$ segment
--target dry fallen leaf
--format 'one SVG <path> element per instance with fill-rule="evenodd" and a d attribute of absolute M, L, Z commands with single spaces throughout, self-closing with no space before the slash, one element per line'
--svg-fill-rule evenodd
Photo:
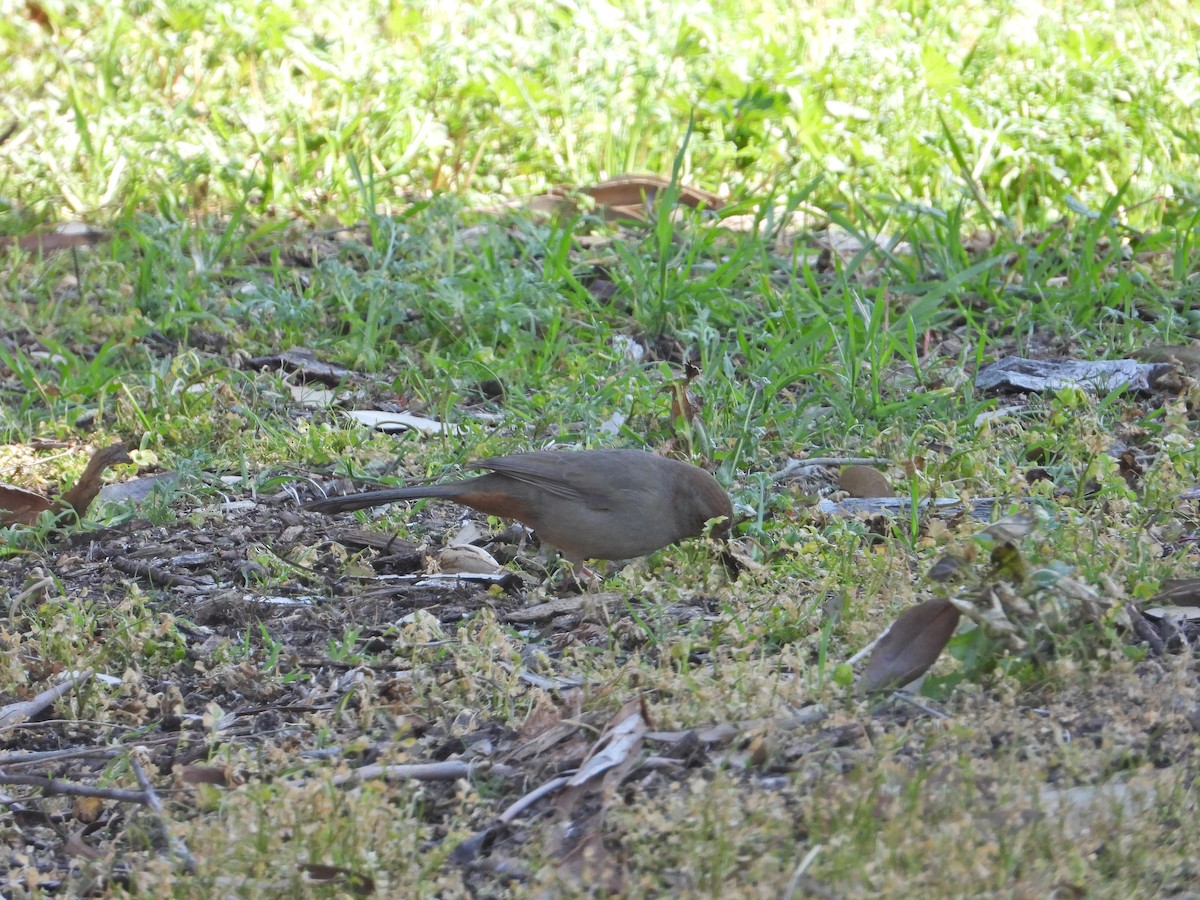
<path fill-rule="evenodd" d="M 929 580 L 939 582 L 946 582 L 958 578 L 965 570 L 968 564 L 967 560 L 962 556 L 952 553 L 947 553 L 938 559 L 930 569 L 928 575 Z"/>
<path fill-rule="evenodd" d="M 467 544 L 455 544 L 444 547 L 438 554 L 438 563 L 440 571 L 446 574 L 479 573 L 488 574 L 500 571 L 502 567 L 492 555 L 482 548 Z"/>
<path fill-rule="evenodd" d="M 872 467 L 861 465 L 850 465 L 843 468 L 839 475 L 839 488 L 854 498 L 883 498 L 896 496 L 885 475 Z"/>
<path fill-rule="evenodd" d="M 935 599 L 920 604 L 902 613 L 879 641 L 872 653 L 861 682 L 862 689 L 868 692 L 884 690 L 905 685 L 921 676 L 934 664 L 956 629 L 961 613 L 946 600 Z"/>
<path fill-rule="evenodd" d="M 81 520 L 102 487 L 101 477 L 104 471 L 111 466 L 133 462 L 123 444 L 118 443 L 95 451 L 78 482 L 55 500 L 13 485 L 0 485 L 0 525 L 34 525 L 41 513 L 48 511 L 62 512 L 71 509 Z"/>
<path fill-rule="evenodd" d="M 579 206 L 573 196 L 583 195 L 591 198 L 606 222 L 632 221 L 642 223 L 649 221 L 648 211 L 656 205 L 658 194 L 671 186 L 668 180 L 652 175 L 621 175 L 592 186 L 572 189 L 566 188 L 532 198 L 526 204 L 531 212 L 547 215 L 577 215 Z M 724 202 L 713 193 L 679 184 L 678 205 L 695 209 L 720 210 Z"/>
<path fill-rule="evenodd" d="M 703 407 L 703 402 L 691 391 L 691 384 L 701 373 L 700 367 L 690 361 L 685 364 L 684 372 L 682 377 L 670 383 L 662 389 L 671 393 L 672 397 L 670 420 L 673 425 L 679 425 L 692 422 Z"/>
<path fill-rule="evenodd" d="M 14 244 L 24 252 L 46 253 L 96 244 L 109 237 L 107 232 L 76 223 L 68 223 L 51 232 L 18 236 L 6 235 L 0 236 L 0 251 Z"/>
<path fill-rule="evenodd" d="M 1039 523 L 1038 513 L 1033 510 L 1022 510 L 992 523 L 981 531 L 980 535 L 986 535 L 998 544 L 1009 543 L 1014 543 L 1026 537 L 1032 533 Z"/>
<path fill-rule="evenodd" d="M 355 896 L 372 896 L 376 888 L 374 879 L 362 873 L 357 872 L 345 867 L 311 863 L 301 865 L 300 869 L 308 883 L 340 888 Z"/>

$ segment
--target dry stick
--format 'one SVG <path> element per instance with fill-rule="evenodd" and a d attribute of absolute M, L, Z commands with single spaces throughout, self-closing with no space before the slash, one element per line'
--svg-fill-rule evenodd
<path fill-rule="evenodd" d="M 515 801 L 498 816 L 498 822 L 505 824 L 510 823 L 526 809 L 544 797 L 562 788 L 567 784 L 568 776 L 559 776 L 542 785 Z"/>
<path fill-rule="evenodd" d="M 792 900 L 796 893 L 804 874 L 814 861 L 823 848 L 822 844 L 814 844 L 797 866 L 790 879 L 783 895 L 783 900 Z"/>
<path fill-rule="evenodd" d="M 9 603 L 9 618 L 14 618 L 13 614 L 26 600 L 47 593 L 56 585 L 53 577 L 47 575 L 30 584 L 18 594 L 11 596 Z M 33 570 L 35 575 L 39 572 L 41 568 Z"/>
<path fill-rule="evenodd" d="M 909 704 L 919 710 L 937 719 L 950 719 L 949 715 L 917 700 L 913 695 L 909 694 L 902 690 L 897 690 L 892 693 L 892 698 Z"/>
<path fill-rule="evenodd" d="M 164 587 L 191 587 L 200 586 L 203 582 L 189 576 L 182 576 L 176 575 L 162 568 L 148 563 L 135 561 L 125 557 L 116 557 L 111 560 L 111 564 L 118 570 L 134 577 L 145 577 L 153 586 Z"/>
<path fill-rule="evenodd" d="M 12 812 L 21 813 L 29 813 L 30 809 L 20 800 L 6 794 L 0 794 L 0 805 Z"/>
<path fill-rule="evenodd" d="M 129 761 L 143 793 L 145 803 L 155 815 L 159 827 L 172 853 L 182 864 L 186 872 L 194 873 L 196 869 L 195 860 L 184 842 L 172 833 L 162 804 L 150 780 L 135 755 L 130 754 Z"/>
<path fill-rule="evenodd" d="M 92 675 L 89 670 L 77 674 L 68 680 L 41 692 L 29 700 L 12 703 L 0 708 L 0 730 L 15 727 L 43 711 L 74 688 L 86 682 Z"/>
<path fill-rule="evenodd" d="M 447 761 L 438 763 L 401 764 L 389 765 L 370 765 L 361 767 L 349 773 L 337 776 L 332 780 L 335 787 L 379 777 L 394 780 L 409 778 L 424 781 L 443 781 L 469 777 L 477 772 L 508 777 L 518 774 L 518 770 L 510 766 L 498 765 L 483 767 L 460 761 Z"/>
<path fill-rule="evenodd" d="M 683 764 L 682 760 L 668 757 L 656 756 L 650 756 L 643 759 L 637 767 L 637 772 L 648 771 L 677 771 L 683 768 Z"/>
<path fill-rule="evenodd" d="M 42 776 L 17 774 L 0 771 L 0 784 L 21 785 L 39 787 L 47 794 L 57 794 L 67 796 L 90 797 L 109 800 L 143 804 L 146 800 L 144 792 L 124 789 L 103 788 Z"/>
<path fill-rule="evenodd" d="M 151 810 L 173 855 L 180 861 L 187 872 L 194 872 L 196 868 L 195 860 L 182 840 L 171 833 L 162 803 L 140 762 L 131 754 L 128 759 L 142 790 L 136 791 L 121 789 L 95 787 L 43 776 L 13 774 L 0 770 L 0 784 L 21 785 L 41 788 L 45 795 L 57 794 L 66 796 L 87 797 L 145 805 Z"/>
<path fill-rule="evenodd" d="M 122 749 L 104 748 L 69 748 L 63 750 L 32 752 L 18 752 L 0 755 L 0 768 L 20 766 L 42 762 L 57 761 L 76 758 L 113 759 L 126 752 Z"/>
<path fill-rule="evenodd" d="M 167 844 L 189 873 L 195 871 L 195 861 L 184 843 L 170 832 L 162 803 L 140 762 L 131 754 L 128 759 L 142 790 L 136 791 L 124 789 L 96 787 L 44 776 L 10 773 L 0 769 L 0 784 L 21 785 L 40 788 L 45 796 L 55 794 L 66 796 L 87 797 L 145 805 L 153 812 Z M 20 758 L 8 759 L 8 764 L 21 765 L 33 762 L 77 756 L 109 758 L 118 755 L 121 751 L 71 749 L 71 750 L 32 754 L 22 754 Z M 91 673 L 84 673 L 76 679 L 87 677 Z M 71 687 L 69 683 L 58 688 Z"/>
<path fill-rule="evenodd" d="M 526 809 L 544 797 L 564 787 L 577 772 L 552 779 L 510 804 L 497 818 L 498 823 L 509 824 Z M 660 771 L 676 771 L 682 767 L 682 761 L 663 757 L 648 757 L 639 764 L 637 771 L 649 770 Z"/>

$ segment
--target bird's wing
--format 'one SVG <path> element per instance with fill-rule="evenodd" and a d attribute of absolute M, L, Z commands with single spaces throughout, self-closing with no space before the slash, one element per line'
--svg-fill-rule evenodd
<path fill-rule="evenodd" d="M 486 459 L 474 464 L 473 468 L 486 469 L 534 486 L 556 496 L 594 508 L 608 508 L 611 504 L 611 492 L 588 490 L 595 477 L 586 461 L 586 454 L 554 451 L 536 451 L 511 456 Z"/>

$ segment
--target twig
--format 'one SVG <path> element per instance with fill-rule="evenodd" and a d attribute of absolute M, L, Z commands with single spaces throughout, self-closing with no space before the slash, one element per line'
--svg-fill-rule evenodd
<path fill-rule="evenodd" d="M 172 853 L 182 864 L 186 872 L 193 873 L 196 869 L 195 860 L 184 842 L 172 833 L 162 804 L 151 782 L 137 757 L 131 753 L 129 758 L 132 769 L 142 790 L 145 804 L 154 814 L 164 838 Z"/>
<path fill-rule="evenodd" d="M 447 781 L 470 777 L 474 774 L 483 773 L 483 768 L 478 765 L 460 761 L 446 761 L 435 763 L 428 763 L 363 766 L 349 773 L 337 776 L 332 780 L 335 786 L 358 782 L 374 778 L 385 778 L 390 780 L 409 779 L 425 781 Z M 487 773 L 505 777 L 517 774 L 517 770 L 508 766 L 495 765 L 486 767 Z"/>
<path fill-rule="evenodd" d="M 41 692 L 31 699 L 12 703 L 0 708 L 0 731 L 14 727 L 42 712 L 77 686 L 87 681 L 93 675 L 89 670 L 77 674 L 68 680 Z"/>
<path fill-rule="evenodd" d="M 950 719 L 948 714 L 920 702 L 912 695 L 900 690 L 893 692 L 893 699 L 907 703 L 919 710 L 935 718 L 942 719 Z"/>
<path fill-rule="evenodd" d="M 543 798 L 563 788 L 576 773 L 554 778 L 517 799 L 498 815 L 497 822 L 501 824 L 509 824 L 528 808 Z M 679 760 L 661 757 L 649 757 L 641 761 L 638 770 L 648 769 L 653 770 L 678 770 L 682 765 Z"/>
<path fill-rule="evenodd" d="M 515 801 L 498 816 L 498 822 L 506 824 L 510 823 L 526 809 L 534 804 L 539 800 L 559 790 L 567 784 L 568 776 L 560 776 L 542 785 Z"/>
<path fill-rule="evenodd" d="M 29 765 L 31 764 L 77 758 L 112 759 L 124 753 L 123 749 L 105 748 L 70 748 L 61 750 L 36 752 L 17 752 L 0 756 L 0 768 Z"/>
<path fill-rule="evenodd" d="M 145 794 L 141 791 L 112 788 L 103 788 L 42 776 L 17 774 L 0 771 L 0 784 L 21 785 L 41 788 L 45 794 L 56 794 L 65 796 L 92 797 L 102 799 L 142 804 L 146 802 Z"/>
<path fill-rule="evenodd" d="M 123 557 L 116 557 L 111 559 L 111 563 L 117 570 L 134 577 L 145 577 L 153 586 L 164 587 L 191 587 L 200 586 L 202 582 L 189 576 L 179 576 L 157 566 Z"/>
<path fill-rule="evenodd" d="M 10 619 L 14 617 L 14 612 L 19 609 L 25 601 L 33 597 L 40 597 L 48 594 L 50 589 L 55 586 L 55 579 L 47 574 L 30 583 L 19 593 L 12 596 L 9 602 L 9 615 Z M 40 567 L 33 569 L 33 575 L 39 575 L 42 571 Z"/>
<path fill-rule="evenodd" d="M 817 844 L 810 848 L 808 852 L 797 866 L 790 879 L 783 895 L 783 900 L 791 900 L 795 895 L 805 871 L 806 872 L 822 849 L 822 844 Z"/>

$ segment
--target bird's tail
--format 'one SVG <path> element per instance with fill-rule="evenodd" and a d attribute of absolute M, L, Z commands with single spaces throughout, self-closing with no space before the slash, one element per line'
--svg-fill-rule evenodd
<path fill-rule="evenodd" d="M 428 484 L 400 488 L 370 491 L 346 496 L 329 498 L 310 502 L 304 505 L 303 510 L 328 514 L 333 514 L 388 504 L 399 501 L 433 497 L 454 498 L 458 493 L 455 485 Z"/>

